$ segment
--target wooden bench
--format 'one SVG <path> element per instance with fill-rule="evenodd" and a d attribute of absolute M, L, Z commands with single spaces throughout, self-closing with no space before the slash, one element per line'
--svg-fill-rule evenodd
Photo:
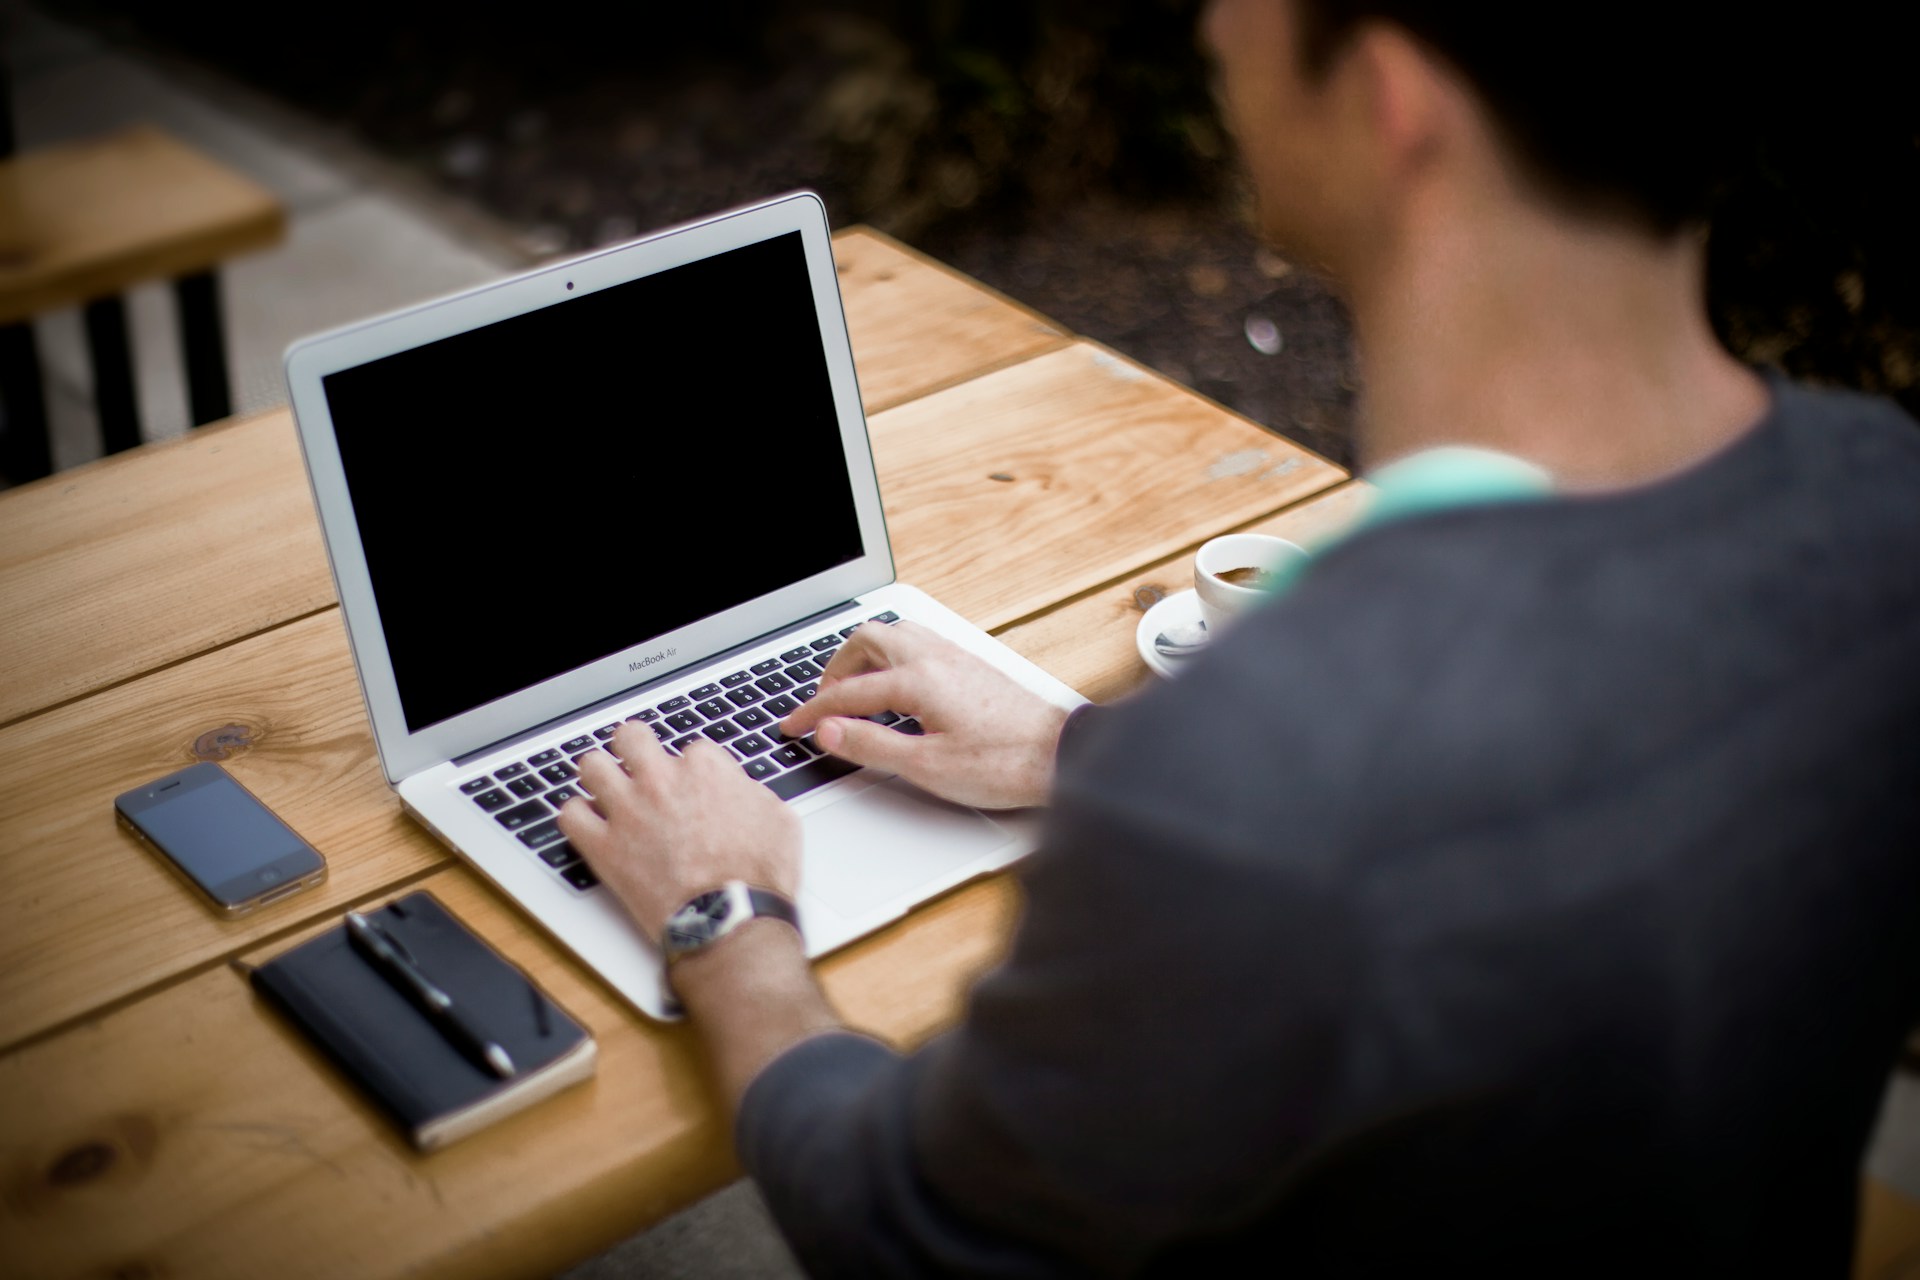
<path fill-rule="evenodd" d="M 231 397 L 215 270 L 232 256 L 272 246 L 285 235 L 286 214 L 274 195 L 156 128 L 139 125 L 110 135 L 41 148 L 0 160 L 0 397 L 6 412 L 5 452 L 0 467 L 16 483 L 51 471 L 44 396 L 30 320 L 38 315 L 68 306 L 83 306 L 104 449 L 111 454 L 141 442 L 123 293 L 140 284 L 171 279 L 179 311 L 192 423 L 197 425 L 229 416 Z"/>

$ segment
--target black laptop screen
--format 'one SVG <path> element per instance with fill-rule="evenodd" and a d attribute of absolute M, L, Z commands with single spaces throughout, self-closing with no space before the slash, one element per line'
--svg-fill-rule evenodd
<path fill-rule="evenodd" d="M 406 722 L 415 731 L 861 556 L 862 546 L 800 234 L 793 232 L 326 376 L 324 385 Z"/>

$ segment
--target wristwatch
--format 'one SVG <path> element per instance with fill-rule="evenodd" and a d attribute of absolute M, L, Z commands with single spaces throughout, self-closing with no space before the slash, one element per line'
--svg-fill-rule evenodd
<path fill-rule="evenodd" d="M 735 880 L 691 899 L 666 921 L 661 949 L 669 967 L 686 956 L 707 948 L 753 919 L 763 917 L 781 920 L 800 932 L 799 914 L 794 904 L 782 895 Z"/>

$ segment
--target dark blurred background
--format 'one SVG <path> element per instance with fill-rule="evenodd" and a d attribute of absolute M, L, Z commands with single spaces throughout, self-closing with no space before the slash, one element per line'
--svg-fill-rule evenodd
<path fill-rule="evenodd" d="M 348 0 L 291 25 L 280 10 L 82 0 L 47 9 L 168 57 L 203 63 L 328 122 L 514 226 L 541 252 L 576 251 L 797 186 L 821 192 L 836 226 L 866 221 L 1328 456 L 1348 464 L 1355 373 L 1342 309 L 1309 275 L 1258 245 L 1245 224 L 1246 199 L 1194 39 L 1199 1 L 987 0 L 769 0 L 609 8 L 558 1 L 510 10 Z M 1870 22 L 1808 43 L 1809 53 L 1753 85 L 1757 137 L 1723 193 L 1710 246 L 1714 321 L 1736 354 L 1812 379 L 1889 393 L 1920 414 L 1920 103 L 1893 37 Z"/>

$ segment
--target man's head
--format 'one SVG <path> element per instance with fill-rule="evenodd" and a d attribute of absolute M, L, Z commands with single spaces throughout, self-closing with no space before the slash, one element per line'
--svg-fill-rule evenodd
<path fill-rule="evenodd" d="M 1473 177 L 1472 165 L 1492 160 L 1516 192 L 1573 219 L 1607 219 L 1664 239 L 1703 219 L 1728 150 L 1729 80 L 1740 59 L 1723 29 L 1711 45 L 1645 13 L 1609 8 L 1578 20 L 1553 7 L 1476 5 L 1435 0 L 1213 0 L 1205 33 L 1221 65 L 1229 115 L 1258 190 L 1265 231 L 1339 272 L 1353 251 L 1382 232 L 1376 220 L 1440 165 L 1455 179 Z"/>

